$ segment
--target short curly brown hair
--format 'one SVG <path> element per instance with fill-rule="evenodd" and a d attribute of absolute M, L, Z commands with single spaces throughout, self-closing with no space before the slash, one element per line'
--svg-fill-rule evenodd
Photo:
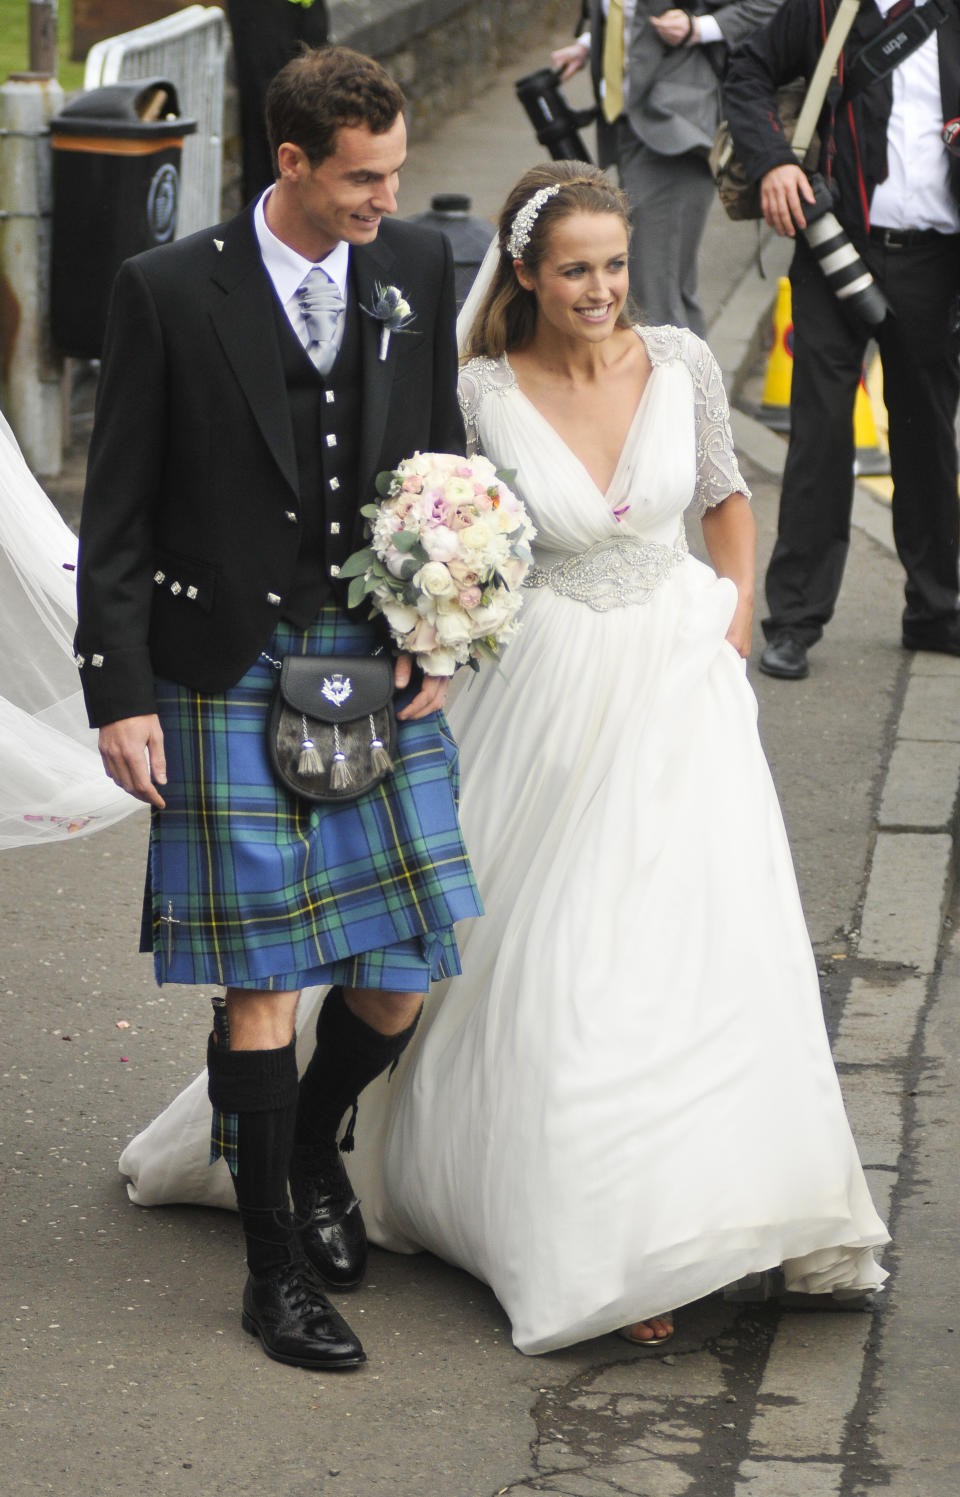
<path fill-rule="evenodd" d="M 305 48 L 272 78 L 266 94 L 266 127 L 276 172 L 278 146 L 286 141 L 301 147 L 313 167 L 334 153 L 338 129 L 365 125 L 374 134 L 386 133 L 404 111 L 406 101 L 402 91 L 378 62 L 346 47 L 329 46 L 316 49 Z"/>

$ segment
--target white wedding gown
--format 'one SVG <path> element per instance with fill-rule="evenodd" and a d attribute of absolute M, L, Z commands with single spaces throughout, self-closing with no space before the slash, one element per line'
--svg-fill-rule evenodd
<path fill-rule="evenodd" d="M 347 1159 L 372 1239 L 399 1251 L 425 1247 L 490 1284 L 511 1320 L 515 1344 L 526 1353 L 547 1351 L 686 1304 L 751 1272 L 783 1264 L 789 1289 L 804 1291 L 877 1287 L 885 1276 L 871 1251 L 888 1237 L 873 1207 L 850 1134 L 824 1028 L 817 979 L 777 800 L 756 731 L 756 704 L 741 660 L 725 638 L 736 590 L 682 550 L 683 514 L 744 488 L 732 450 L 720 373 L 705 345 L 685 331 L 641 329 L 654 367 L 606 495 L 518 388 L 507 361 L 473 360 L 460 379 L 467 422 L 487 455 L 509 469 L 538 529 L 535 578 L 566 558 L 566 571 L 526 591 L 521 631 L 499 672 L 484 668 L 449 714 L 463 754 L 463 829 L 488 913 L 460 931 L 464 976 L 435 990 L 415 1041 L 389 1086 L 383 1078 L 362 1096 L 355 1153 Z M 134 1201 L 202 1200 L 233 1204 L 225 1167 L 208 1168 L 205 1078 L 201 1076 L 121 1157 Z M 318 994 L 301 1003 L 305 1061 Z M 623 602 L 641 573 L 648 601 Z"/>
<path fill-rule="evenodd" d="M 75 580 L 77 540 L 31 474 L 8 425 L 0 413 L 0 642 L 0 850 L 77 837 L 96 831 L 138 810 L 138 804 L 107 779 L 97 750 L 97 735 L 88 726 L 72 647 L 76 618 Z"/>

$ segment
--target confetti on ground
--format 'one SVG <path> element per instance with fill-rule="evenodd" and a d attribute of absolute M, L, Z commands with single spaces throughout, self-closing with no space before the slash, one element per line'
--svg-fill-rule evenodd
<path fill-rule="evenodd" d="M 130 1022 L 125 1020 L 116 1021 L 116 1027 L 121 1030 L 130 1028 Z"/>

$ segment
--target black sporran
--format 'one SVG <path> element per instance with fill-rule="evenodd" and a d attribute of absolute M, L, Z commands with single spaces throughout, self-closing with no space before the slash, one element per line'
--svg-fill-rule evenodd
<path fill-rule="evenodd" d="M 378 784 L 391 772 L 396 751 L 396 722 L 393 702 L 394 670 L 392 658 L 381 656 L 285 656 L 280 664 L 280 674 L 269 717 L 267 735 L 271 761 L 279 782 L 295 795 L 312 802 L 350 801 Z"/>

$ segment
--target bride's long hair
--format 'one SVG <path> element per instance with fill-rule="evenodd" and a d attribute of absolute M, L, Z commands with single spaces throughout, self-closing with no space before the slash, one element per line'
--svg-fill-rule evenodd
<path fill-rule="evenodd" d="M 619 218 L 630 236 L 629 204 L 625 196 L 598 167 L 580 162 L 553 161 L 532 167 L 525 172 L 507 198 L 498 225 L 499 255 L 491 283 L 469 330 L 462 352 L 463 359 L 479 356 L 498 358 L 505 352 L 524 347 L 533 337 L 537 315 L 536 295 L 519 284 L 508 247 L 516 216 L 539 190 L 559 185 L 560 191 L 545 200 L 537 213 L 520 257 L 528 272 L 535 273 L 542 259 L 551 229 L 562 219 L 576 213 L 612 214 Z M 633 317 L 629 303 L 624 306 L 617 321 L 617 327 L 630 327 Z"/>

